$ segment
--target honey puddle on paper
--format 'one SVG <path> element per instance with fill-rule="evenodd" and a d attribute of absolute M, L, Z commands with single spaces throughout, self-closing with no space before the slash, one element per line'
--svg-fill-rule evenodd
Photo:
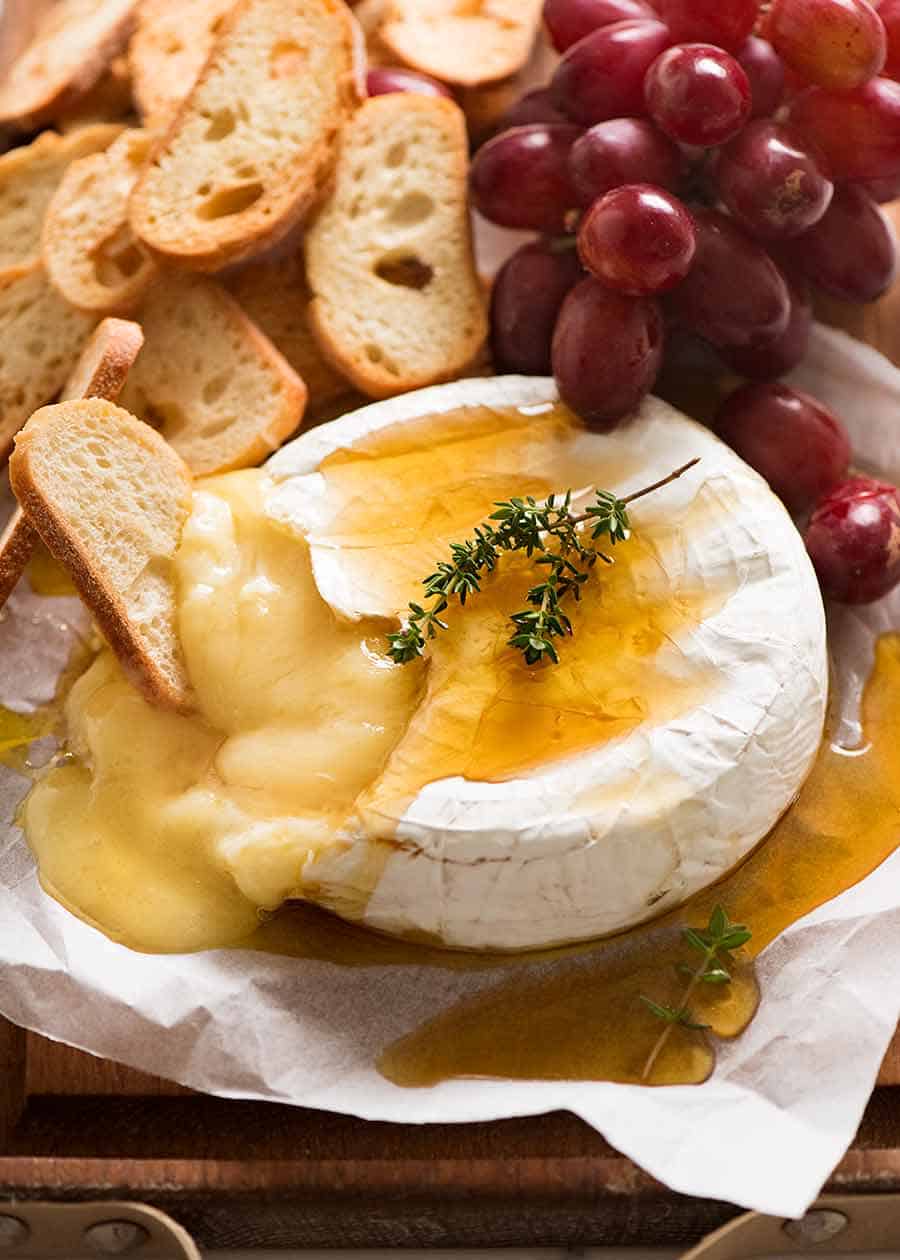
<path fill-rule="evenodd" d="M 77 760 L 52 770 L 38 782 L 46 817 L 54 822 L 36 844 L 46 888 L 74 912 L 131 947 L 174 951 L 231 944 L 354 967 L 410 966 L 479 972 L 486 988 L 384 1050 L 379 1067 L 388 1080 L 414 1087 L 463 1076 L 638 1081 L 661 1027 L 639 998 L 679 1006 L 685 983 L 675 964 L 692 961 L 680 938 L 684 924 L 703 926 L 717 903 L 754 933 L 728 987 L 699 986 L 690 1008 L 716 1037 L 736 1036 L 753 1017 L 758 1000 L 751 959 L 790 923 L 868 875 L 900 844 L 900 635 L 882 638 L 864 701 L 865 752 L 851 756 L 825 745 L 799 799 L 763 844 L 737 871 L 672 914 L 617 938 L 536 956 L 472 956 L 377 936 L 308 906 L 291 905 L 250 934 L 257 912 L 204 847 L 203 817 L 188 819 L 168 777 L 227 771 L 223 737 L 198 720 L 153 713 L 103 665 L 83 710 L 104 738 L 119 777 L 99 790 Z M 406 731 L 359 807 L 374 816 L 394 819 L 424 783 L 455 774 L 498 780 L 622 736 L 648 719 L 665 721 L 701 701 L 708 681 L 701 669 L 671 678 L 656 666 L 660 646 L 713 613 L 732 592 L 672 590 L 661 559 L 685 521 L 639 532 L 572 611 L 576 630 L 557 669 L 528 669 L 506 645 L 509 612 L 520 605 L 530 577 L 516 562 L 504 566 L 481 597 L 450 620 L 466 619 L 465 634 L 441 636 L 427 677 L 427 703 L 390 713 Z M 565 415 L 521 418 L 469 413 L 442 419 L 442 444 L 435 447 L 433 425 L 409 426 L 328 460 L 322 470 L 340 504 L 330 536 L 387 609 L 401 607 L 448 540 L 465 537 L 495 499 L 514 492 L 548 493 L 584 475 Z M 238 536 L 247 513 L 251 577 L 266 577 L 266 612 L 259 633 L 273 633 L 283 598 L 291 619 L 270 652 L 266 640 L 257 654 L 261 667 L 278 666 L 278 677 L 244 680 L 248 706 L 267 703 L 268 687 L 304 689 L 278 663 L 296 654 L 297 628 L 313 611 L 307 556 L 302 599 L 297 541 L 252 519 L 259 474 L 243 472 L 227 483 Z M 675 1027 L 652 1072 L 651 1083 L 703 1081 L 714 1065 L 713 1043 L 703 1034 Z M 270 762 L 271 743 L 254 773 L 269 770 L 267 794 L 243 785 L 228 805 L 258 811 L 273 794 L 284 812 L 297 808 L 296 744 L 282 742 L 284 761 Z M 0 752 L 11 756 L 48 727 L 0 710 Z M 379 470 L 404 486 L 403 518 L 372 491 Z M 362 622 L 358 638 L 368 646 L 384 635 L 383 623 Z M 167 853 L 161 818 L 177 837 L 190 843 Z M 251 726 L 226 729 L 232 742 L 261 728 L 256 711 Z M 235 607 L 235 590 L 221 596 L 226 613 Z M 395 707 L 411 703 L 399 692 L 386 698 Z M 485 464 L 486 476 L 473 482 L 471 468 Z M 90 812 L 106 798 L 109 817 Z M 332 667 L 324 656 L 305 670 Z M 322 631 L 326 648 L 338 632 Z"/>

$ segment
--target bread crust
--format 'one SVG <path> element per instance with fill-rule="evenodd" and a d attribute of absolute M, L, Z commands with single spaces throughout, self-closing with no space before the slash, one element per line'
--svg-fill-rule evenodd
<path fill-rule="evenodd" d="M 0 608 L 4 605 L 27 567 L 35 546 L 39 540 L 39 536 L 28 521 L 21 508 L 17 506 L 0 536 Z"/>
<path fill-rule="evenodd" d="M 132 367 L 144 343 L 143 330 L 137 322 L 109 317 L 101 321 L 84 348 L 78 362 L 61 394 L 60 401 L 71 401 L 81 398 L 99 398 L 113 402 L 119 397 Z"/>
<path fill-rule="evenodd" d="M 65 517 L 36 483 L 30 449 L 44 425 L 55 422 L 62 408 L 79 408 L 102 400 L 85 400 L 44 408 L 35 414 L 17 437 L 15 450 L 10 462 L 10 478 L 13 490 L 26 516 L 51 554 L 64 568 L 130 680 L 151 704 L 179 712 L 193 711 L 190 686 L 185 672 L 179 680 L 170 679 L 149 652 L 132 622 L 124 602 L 69 527 Z M 189 499 L 191 488 L 191 475 L 181 460 L 155 431 L 119 408 L 103 403 L 111 408 L 107 418 L 157 460 L 168 462 L 173 483 L 179 482 L 182 493 Z M 66 417 L 66 422 L 76 423 L 77 419 Z"/>
<path fill-rule="evenodd" d="M 123 388 L 127 375 L 143 344 L 143 333 L 139 325 L 128 321 L 112 318 L 102 321 L 89 340 L 62 394 L 62 401 L 86 397 L 99 397 L 114 402 Z M 25 571 L 39 537 L 19 505 L 0 536 L 0 608 L 4 604 Z"/>
<path fill-rule="evenodd" d="M 309 394 L 307 412 L 315 417 L 352 392 L 351 384 L 332 367 L 321 351 L 310 327 L 309 308 L 311 296 L 305 275 L 302 251 L 296 250 L 285 258 L 252 264 L 238 271 L 229 282 L 229 290 L 249 318 L 286 360 L 305 384 Z"/>
<path fill-rule="evenodd" d="M 31 42 L 11 66 L 0 85 L 0 125 L 26 131 L 31 130 L 73 109 L 94 86 L 117 55 L 124 48 L 133 27 L 138 0 L 104 0 L 110 19 L 100 26 L 95 43 L 85 48 L 79 48 L 54 75 L 42 70 L 47 48 L 72 37 L 72 33 L 83 20 L 81 0 L 58 0 L 43 17 Z"/>
<path fill-rule="evenodd" d="M 329 185 L 342 126 L 360 102 L 356 65 L 357 27 L 343 0 L 239 0 L 223 19 L 214 47 L 197 81 L 152 152 L 146 168 L 131 197 L 130 216 L 133 232 L 161 262 L 208 273 L 263 252 L 287 236 L 320 200 Z M 214 183 L 225 166 L 204 149 L 206 169 L 214 172 L 199 190 L 176 199 L 173 195 L 174 169 L 189 149 L 192 153 L 191 167 L 199 168 L 197 142 L 187 135 L 201 119 L 213 131 L 217 122 L 203 114 L 205 99 L 217 93 L 221 77 L 236 78 L 234 68 L 226 65 L 229 53 L 252 27 L 258 12 L 270 4 L 276 4 L 284 40 L 274 39 L 267 65 L 282 45 L 292 49 L 290 18 L 307 18 L 313 6 L 334 31 L 339 64 L 332 67 L 333 101 L 323 116 L 318 135 L 301 153 L 288 144 L 266 178 L 260 171 L 214 191 Z M 253 96 L 254 86 L 240 90 L 237 83 L 229 83 L 231 101 Z M 231 210 L 227 200 L 231 195 L 255 197 L 245 208 Z M 217 198 L 225 198 L 223 214 L 218 212 Z M 269 69 L 267 77 L 276 80 L 282 76 Z M 235 132 L 232 116 L 225 124 Z"/>

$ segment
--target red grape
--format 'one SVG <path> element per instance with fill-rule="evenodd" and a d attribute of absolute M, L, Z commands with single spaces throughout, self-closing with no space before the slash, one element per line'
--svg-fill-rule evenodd
<path fill-rule="evenodd" d="M 643 182 L 674 190 L 685 164 L 677 146 L 645 119 L 620 118 L 600 123 L 585 132 L 573 145 L 569 161 L 571 177 L 581 206 L 587 208 L 600 196 L 624 184 Z"/>
<path fill-rule="evenodd" d="M 583 264 L 597 279 L 616 291 L 634 296 L 644 296 L 667 291 L 680 282 L 690 269 L 696 246 L 693 224 L 690 214 L 678 199 L 663 190 L 647 184 L 630 184 L 611 191 L 595 202 L 583 218 L 578 233 L 578 250 Z"/>
<path fill-rule="evenodd" d="M 773 0 L 766 26 L 766 35 L 783 60 L 807 82 L 835 92 L 853 91 L 878 75 L 885 62 L 886 48 L 885 29 L 878 15 L 867 0 Z"/>
<path fill-rule="evenodd" d="M 739 375 L 755 381 L 771 381 L 786 374 L 798 365 L 806 354 L 812 322 L 812 308 L 807 288 L 788 279 L 788 286 L 791 302 L 789 321 L 784 332 L 774 340 L 744 347 L 721 348 L 719 354 L 729 368 Z"/>
<path fill-rule="evenodd" d="M 644 110 L 643 84 L 647 70 L 656 58 L 672 41 L 668 28 L 658 20 L 619 22 L 595 31 L 567 50 L 557 68 L 551 82 L 551 89 L 556 106 L 576 121 L 589 126 L 608 119 L 642 114 Z"/>
<path fill-rule="evenodd" d="M 883 0 L 877 12 L 886 31 L 887 51 L 886 60 L 883 72 L 886 76 L 897 79 L 900 75 L 900 0 Z"/>
<path fill-rule="evenodd" d="M 900 197 L 900 175 L 887 178 L 856 181 L 855 186 L 859 188 L 878 204 L 890 203 Z"/>
<path fill-rule="evenodd" d="M 734 56 L 746 73 L 750 83 L 752 100 L 751 117 L 769 117 L 775 113 L 783 98 L 785 86 L 785 70 L 783 62 L 767 40 L 752 35 Z"/>
<path fill-rule="evenodd" d="M 485 217 L 504 227 L 555 233 L 564 230 L 568 212 L 578 203 L 568 172 L 568 157 L 573 143 L 581 134 L 581 129 L 570 124 L 534 125 L 511 129 L 492 139 L 477 152 L 472 162 L 470 184 L 473 203 Z"/>
<path fill-rule="evenodd" d="M 733 51 L 741 46 L 753 31 L 760 6 L 760 0 L 656 0 L 657 10 L 672 32 L 673 38 L 679 43 L 702 41 Z"/>
<path fill-rule="evenodd" d="M 815 509 L 805 533 L 805 543 L 824 593 L 837 601 L 850 604 L 871 603 L 890 592 L 900 580 L 900 547 L 896 544 L 900 531 L 900 494 L 894 486 L 866 477 L 856 477 L 845 481 L 824 498 Z"/>
<path fill-rule="evenodd" d="M 834 189 L 832 183 L 822 175 L 813 158 L 801 148 L 789 130 L 772 121 L 757 120 L 746 127 L 721 153 L 716 168 L 716 180 L 721 199 L 732 214 L 750 233 L 763 239 L 794 237 L 820 221 L 830 204 Z"/>
<path fill-rule="evenodd" d="M 710 147 L 724 143 L 740 130 L 748 118 L 751 105 L 750 85 L 746 73 L 732 56 L 722 50 L 706 44 L 687 44 L 670 48 L 656 59 L 647 73 L 645 85 L 645 101 L 648 112 L 660 128 L 674 139 L 693 146 Z"/>
<path fill-rule="evenodd" d="M 573 248 L 556 248 L 547 241 L 534 241 L 523 246 L 510 257 L 497 275 L 492 292 L 491 319 L 493 355 L 499 370 L 534 375 L 547 375 L 551 369 L 551 348 L 554 329 L 561 305 L 567 293 L 585 275 Z"/>
<path fill-rule="evenodd" d="M 900 174 L 900 85 L 889 79 L 876 78 L 855 92 L 843 95 L 830 94 L 819 88 L 809 88 L 791 101 L 787 120 L 804 138 L 831 178 L 842 180 L 858 180 L 874 178 L 889 178 Z"/>
<path fill-rule="evenodd" d="M 501 132 L 517 127 L 534 124 L 565 123 L 569 121 L 553 102 L 552 96 L 548 88 L 534 90 L 523 95 L 505 114 L 497 130 Z"/>
<path fill-rule="evenodd" d="M 844 426 L 817 399 L 779 384 L 755 384 L 743 387 L 728 397 L 721 406 L 715 421 L 715 430 L 744 460 L 760 473 L 793 514 L 801 514 L 846 476 L 851 456 L 850 442 Z"/>
<path fill-rule="evenodd" d="M 695 210 L 694 215 L 697 248 L 691 272 L 669 298 L 673 314 L 689 329 L 718 347 L 744 347 L 772 342 L 784 334 L 789 322 L 791 303 L 787 284 L 778 268 L 760 244 L 750 239 L 728 215 L 712 210 Z"/>
<path fill-rule="evenodd" d="M 887 289 L 895 273 L 896 251 L 893 231 L 875 203 L 859 188 L 847 184 L 837 188 L 830 209 L 819 223 L 791 243 L 791 251 L 796 263 L 816 286 L 825 292 L 847 301 L 861 303 L 873 301 Z"/>
<path fill-rule="evenodd" d="M 641 0 L 544 0 L 543 18 L 554 47 L 560 52 L 565 52 L 569 47 L 597 29 L 625 20 L 655 18 L 656 14 L 651 6 Z"/>
<path fill-rule="evenodd" d="M 651 299 L 629 297 L 610 291 L 591 277 L 579 283 L 565 299 L 557 322 L 552 351 L 553 368 L 562 399 L 597 431 L 609 431 L 626 415 L 635 409 L 653 386 L 661 365 L 664 342 L 664 324 L 658 305 Z"/>
<path fill-rule="evenodd" d="M 446 85 L 427 75 L 401 67 L 375 67 L 368 70 L 366 78 L 367 95 L 371 97 L 401 92 L 444 97 L 454 100 L 453 94 Z"/>

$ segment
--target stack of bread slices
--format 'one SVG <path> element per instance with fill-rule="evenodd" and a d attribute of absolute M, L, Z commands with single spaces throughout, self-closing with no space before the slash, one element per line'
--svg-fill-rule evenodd
<path fill-rule="evenodd" d="M 451 98 L 401 93 L 366 99 L 365 62 L 391 59 L 444 78 L 475 116 L 523 71 L 538 33 L 540 0 L 498 0 L 497 13 L 414 0 L 361 0 L 355 10 L 340 0 L 7 0 L 1 47 L 15 51 L 0 75 L 0 256 L 0 460 L 11 454 L 10 481 L 21 506 L 0 539 L 0 603 L 8 596 L 40 540 L 69 571 L 107 638 L 150 699 L 180 709 L 191 703 L 174 631 L 174 602 L 168 575 L 194 478 L 258 464 L 303 426 L 331 417 L 361 397 L 382 398 L 484 369 L 485 293 L 475 271 L 467 197 L 469 138 L 464 110 Z"/>

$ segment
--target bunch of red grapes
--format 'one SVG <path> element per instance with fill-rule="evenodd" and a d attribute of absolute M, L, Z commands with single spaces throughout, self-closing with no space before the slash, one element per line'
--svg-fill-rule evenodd
<path fill-rule="evenodd" d="M 849 603 L 876 599 L 900 581 L 900 550 L 891 543 L 900 522 L 900 494 L 890 485 L 848 476 L 851 452 L 843 425 L 814 400 L 775 382 L 803 359 L 811 322 L 811 286 L 845 301 L 868 303 L 886 291 L 895 273 L 895 241 L 878 203 L 900 195 L 900 82 L 900 0 L 580 0 L 546 0 L 543 19 L 561 58 L 549 86 L 526 95 L 510 113 L 505 129 L 481 148 L 472 162 L 471 191 L 475 207 L 495 224 L 541 234 L 512 255 L 497 277 L 492 300 L 492 345 L 498 370 L 555 375 L 562 398 L 596 430 L 613 429 L 655 385 L 669 346 L 688 336 L 712 348 L 725 367 L 752 382 L 725 401 L 716 425 L 722 436 L 769 481 L 796 515 L 812 513 L 805 535 L 825 592 Z"/>

